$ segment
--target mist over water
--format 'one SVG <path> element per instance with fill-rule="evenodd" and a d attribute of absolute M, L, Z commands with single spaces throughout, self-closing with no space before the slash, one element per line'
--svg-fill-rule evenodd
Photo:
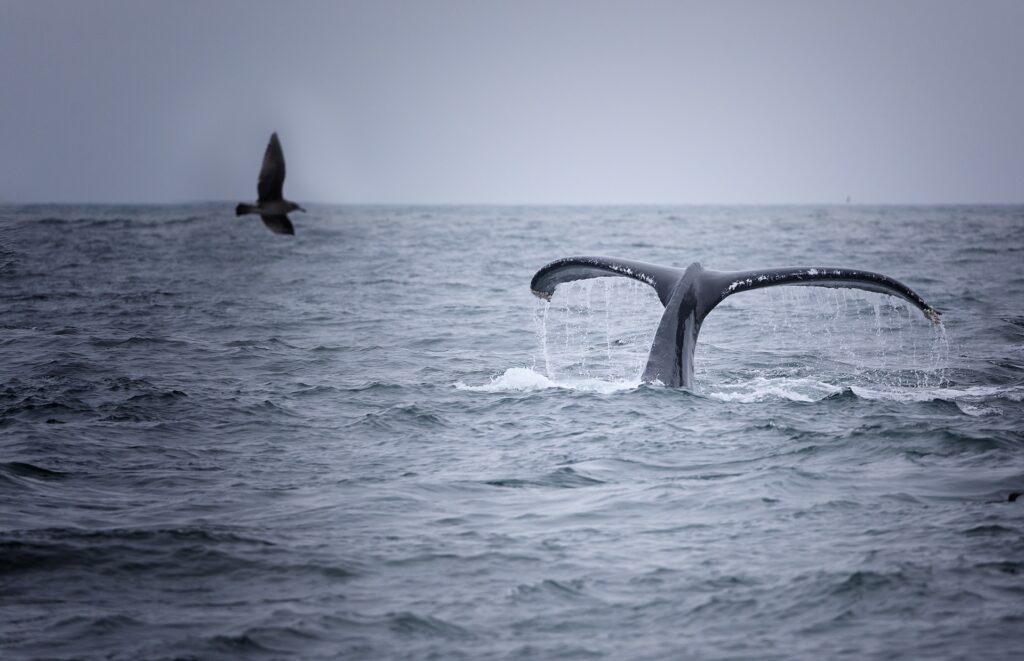
<path fill-rule="evenodd" d="M 0 649 L 4 658 L 838 658 L 1015 658 L 1024 640 L 1024 501 L 1008 502 L 1009 493 L 1024 490 L 1024 207 L 319 207 L 297 216 L 294 240 L 271 236 L 255 218 L 234 219 L 230 206 L 0 206 Z M 697 387 L 691 392 L 638 382 L 662 308 L 652 288 L 626 279 L 598 279 L 561 286 L 549 303 L 530 296 L 533 271 L 555 258 L 585 253 L 726 270 L 789 265 L 858 267 L 901 279 L 945 314 L 939 328 L 899 301 L 867 292 L 797 287 L 760 290 L 732 296 L 706 318 L 696 352 Z"/>

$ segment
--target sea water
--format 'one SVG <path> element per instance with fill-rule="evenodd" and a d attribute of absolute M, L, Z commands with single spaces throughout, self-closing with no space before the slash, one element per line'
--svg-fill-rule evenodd
<path fill-rule="evenodd" d="M 315 207 L 294 217 L 296 237 L 272 236 L 254 217 L 234 218 L 230 203 L 176 206 L 0 206 L 0 655 L 4 658 L 427 658 L 450 659 L 583 658 L 633 659 L 1018 658 L 1024 643 L 1024 501 L 1008 502 L 1024 482 L 1024 207 Z M 697 386 L 689 391 L 639 383 L 662 308 L 652 288 L 624 278 L 563 284 L 549 303 L 530 296 L 529 279 L 546 262 L 569 255 L 607 255 L 684 267 L 695 260 L 717 270 L 796 265 L 858 267 L 895 276 L 944 313 L 941 328 L 892 297 L 852 290 L 776 287 L 732 296 L 707 317 L 695 355 Z"/>

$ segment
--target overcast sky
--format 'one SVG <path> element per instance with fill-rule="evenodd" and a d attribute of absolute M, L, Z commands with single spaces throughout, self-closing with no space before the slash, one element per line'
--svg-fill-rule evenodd
<path fill-rule="evenodd" d="M 288 162 L 287 197 L 304 202 L 375 203 L 779 203 L 860 202 L 1024 202 L 1024 1 L 686 2 L 514 1 L 288 2 L 0 0 L 0 201 L 164 202 L 253 199 L 260 160 L 271 131 L 278 130 Z"/>

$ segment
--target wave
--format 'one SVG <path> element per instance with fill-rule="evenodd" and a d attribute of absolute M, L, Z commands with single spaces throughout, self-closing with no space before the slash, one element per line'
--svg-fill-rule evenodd
<path fill-rule="evenodd" d="M 579 378 L 556 381 L 529 368 L 508 368 L 502 375 L 492 379 L 490 383 L 473 386 L 458 381 L 454 386 L 460 390 L 491 393 L 536 391 L 551 389 L 561 389 L 606 394 L 626 390 L 634 390 L 642 385 L 639 380 L 607 381 L 596 379 Z"/>
<path fill-rule="evenodd" d="M 198 652 L 226 652 L 233 656 L 248 654 L 281 656 L 298 654 L 326 641 L 332 641 L 334 652 L 331 657 L 339 656 L 337 644 L 354 645 L 355 641 L 345 639 L 351 635 L 363 640 L 354 648 L 359 650 L 359 658 L 366 657 L 370 640 L 382 644 L 385 637 L 393 643 L 395 638 L 401 639 L 452 640 L 462 641 L 476 639 L 476 634 L 469 629 L 431 614 L 411 612 L 407 610 L 378 614 L 354 612 L 344 612 L 310 618 L 301 616 L 290 610 L 280 610 L 273 613 L 262 623 L 233 632 L 210 635 L 194 641 Z"/>
<path fill-rule="evenodd" d="M 50 574 L 79 570 L 100 571 L 107 575 L 134 576 L 142 574 L 169 579 L 184 577 L 243 577 L 263 575 L 268 572 L 281 576 L 306 577 L 316 581 L 346 581 L 364 572 L 357 562 L 320 557 L 297 557 L 289 550 L 268 539 L 230 530 L 184 527 L 177 528 L 83 530 L 68 528 L 54 528 L 0 533 L 0 578 L 7 579 L 35 572 Z"/>
<path fill-rule="evenodd" d="M 122 337 L 93 337 L 89 338 L 90 345 L 97 348 L 143 347 L 156 346 L 184 347 L 188 346 L 189 342 L 182 340 L 165 337 L 151 336 L 131 336 L 126 338 Z"/>
<path fill-rule="evenodd" d="M 494 479 L 486 481 L 485 484 L 498 487 L 511 488 L 544 487 L 563 488 L 576 488 L 604 484 L 604 481 L 581 474 L 570 467 L 563 467 L 533 479 L 509 478 Z"/>
<path fill-rule="evenodd" d="M 1001 415 L 1004 410 L 991 404 L 995 401 L 1018 403 L 1024 401 L 1024 385 L 948 387 L 900 386 L 881 384 L 838 384 L 807 377 L 782 376 L 778 377 L 757 376 L 746 380 L 704 386 L 695 392 L 697 396 L 728 403 L 758 403 L 772 401 L 788 401 L 802 403 L 810 403 L 846 397 L 867 401 L 886 401 L 900 403 L 948 402 L 955 404 L 962 413 L 974 417 Z M 616 380 L 610 381 L 592 378 L 553 379 L 530 368 L 514 367 L 482 385 L 471 385 L 460 381 L 454 384 L 455 388 L 466 391 L 493 393 L 509 393 L 554 390 L 566 390 L 602 394 L 630 391 L 643 387 L 639 380 Z"/>
<path fill-rule="evenodd" d="M 395 405 L 382 411 L 370 412 L 365 414 L 348 424 L 348 428 L 359 428 L 363 427 L 388 432 L 396 432 L 409 427 L 418 428 L 422 426 L 433 427 L 448 427 L 450 422 L 439 412 L 413 404 L 407 405 Z"/>
<path fill-rule="evenodd" d="M 746 382 L 714 387 L 715 391 L 704 393 L 708 397 L 719 401 L 728 402 L 753 403 L 774 400 L 785 400 L 808 403 L 823 400 L 844 392 L 842 387 L 808 378 L 794 378 L 790 377 L 778 378 L 758 377 Z"/>
<path fill-rule="evenodd" d="M 4 482 L 11 482 L 23 488 L 26 479 L 33 481 L 43 480 L 47 481 L 67 478 L 71 475 L 66 472 L 43 468 L 27 462 L 10 461 L 8 462 L 0 462 L 0 485 Z"/>
<path fill-rule="evenodd" d="M 979 403 L 996 399 L 1008 400 L 1014 402 L 1024 401 L 1024 386 L 973 386 L 962 389 L 950 388 L 910 388 L 885 390 L 859 386 L 851 386 L 851 390 L 859 397 L 863 399 L 884 399 L 893 401 L 908 402 L 945 401 Z"/>
<path fill-rule="evenodd" d="M 548 578 L 535 583 L 522 583 L 509 590 L 505 598 L 511 601 L 519 601 L 531 604 L 536 604 L 540 601 L 557 601 L 574 602 L 589 599 L 585 593 L 585 582 L 581 579 L 574 579 L 563 581 Z"/>
<path fill-rule="evenodd" d="M 289 349 L 300 349 L 296 346 L 274 337 L 259 339 L 246 339 L 229 341 L 224 343 L 225 347 L 237 349 L 245 351 L 249 350 L 254 351 L 263 351 L 282 348 Z"/>
<path fill-rule="evenodd" d="M 995 400 L 1014 402 L 1024 401 L 1024 386 L 971 386 L 962 388 L 944 387 L 901 387 L 878 384 L 844 386 L 812 379 L 787 377 L 775 378 L 758 377 L 745 382 L 715 387 L 715 391 L 705 393 L 708 397 L 719 401 L 748 403 L 779 400 L 799 402 L 812 402 L 835 399 L 846 396 L 852 396 L 860 400 L 905 403 L 949 402 L 955 404 L 964 414 L 976 417 L 1002 414 L 1002 409 L 989 404 Z"/>

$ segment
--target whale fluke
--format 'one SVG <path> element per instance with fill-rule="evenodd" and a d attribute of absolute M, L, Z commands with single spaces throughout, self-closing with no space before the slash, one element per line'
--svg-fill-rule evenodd
<path fill-rule="evenodd" d="M 558 284 L 575 280 L 613 276 L 620 276 L 633 278 L 654 287 L 663 305 L 667 305 L 675 286 L 684 273 L 683 269 L 662 266 L 636 261 L 599 257 L 572 257 L 554 261 L 540 269 L 534 276 L 531 282 L 531 291 L 541 298 L 550 299 Z"/>
<path fill-rule="evenodd" d="M 642 378 L 645 383 L 660 382 L 668 386 L 692 387 L 694 379 L 693 358 L 697 338 L 703 320 L 722 300 L 735 293 L 770 286 L 792 285 L 857 288 L 902 298 L 921 310 L 932 323 L 940 323 L 940 312 L 928 304 L 913 290 L 889 276 L 863 270 L 828 267 L 793 267 L 727 272 L 706 270 L 697 262 L 684 269 L 606 257 L 571 257 L 555 261 L 538 270 L 531 282 L 531 291 L 541 298 L 550 299 L 558 284 L 574 280 L 610 276 L 629 277 L 646 283 L 656 290 L 665 310 L 656 333 Z"/>
<path fill-rule="evenodd" d="M 271 137 L 265 152 L 258 180 L 258 200 L 255 205 L 242 203 L 238 204 L 235 209 L 236 215 L 256 214 L 260 215 L 266 227 L 276 234 L 294 234 L 294 227 L 286 215 L 293 210 L 306 211 L 301 206 L 283 198 L 283 185 L 286 170 L 284 156 L 276 131 Z"/>

